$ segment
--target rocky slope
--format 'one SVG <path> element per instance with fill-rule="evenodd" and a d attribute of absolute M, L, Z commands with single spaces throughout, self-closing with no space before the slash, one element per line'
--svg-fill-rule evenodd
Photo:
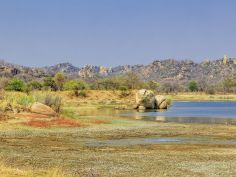
<path fill-rule="evenodd" d="M 133 72 L 140 76 L 144 81 L 153 80 L 160 82 L 172 82 L 185 83 L 190 80 L 196 80 L 209 82 L 214 83 L 218 82 L 222 80 L 226 77 L 230 76 L 236 73 L 236 59 L 228 58 L 223 58 L 217 60 L 209 61 L 205 61 L 200 63 L 196 63 L 190 60 L 183 60 L 181 61 L 172 59 L 162 60 L 154 60 L 151 64 L 145 65 L 126 65 L 109 68 L 98 66 L 87 65 L 81 68 L 76 67 L 69 63 L 63 63 L 48 67 L 35 68 L 33 67 L 26 67 L 18 65 L 8 63 L 1 61 L 0 64 L 0 76 L 9 77 L 15 77 L 27 80 L 30 80 L 36 78 L 42 78 L 46 76 L 54 76 L 58 72 L 62 72 L 71 78 L 92 79 L 117 75 L 121 75 L 129 72 Z"/>

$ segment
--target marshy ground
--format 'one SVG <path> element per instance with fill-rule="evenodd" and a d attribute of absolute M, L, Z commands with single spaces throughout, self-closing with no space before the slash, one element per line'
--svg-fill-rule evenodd
<path fill-rule="evenodd" d="M 59 118 L 53 119 L 40 115 L 27 113 L 13 114 L 6 118 L 0 120 L 0 140 L 1 176 L 77 176 L 166 176 L 230 176 L 236 176 L 236 131 L 236 125 L 183 124 L 152 122 L 109 116 L 104 108 L 109 106 L 104 105 L 102 101 L 94 104 L 94 100 L 84 99 L 79 102 L 72 100 L 66 103 L 64 112 Z M 164 141 L 165 139 L 180 140 L 184 139 L 193 140 L 192 142 L 180 141 Z M 160 142 L 148 142 L 159 139 L 163 140 Z"/>

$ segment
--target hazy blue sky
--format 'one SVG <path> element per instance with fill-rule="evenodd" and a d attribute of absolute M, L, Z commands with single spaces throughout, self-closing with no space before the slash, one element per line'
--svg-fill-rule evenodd
<path fill-rule="evenodd" d="M 232 57 L 236 57 L 236 0 L 0 0 L 0 58 L 10 62 L 31 66 L 40 66 L 51 65 L 62 62 L 70 62 L 78 66 L 82 66 L 88 63 L 96 65 L 112 66 L 124 64 L 144 64 L 149 63 L 156 59 L 176 58 L 177 59 L 192 59 L 196 61 L 200 61 L 206 58 L 212 59 L 222 57 L 225 53 Z"/>

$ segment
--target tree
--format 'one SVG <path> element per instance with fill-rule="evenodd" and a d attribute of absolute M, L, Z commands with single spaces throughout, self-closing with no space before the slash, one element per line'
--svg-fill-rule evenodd
<path fill-rule="evenodd" d="M 224 79 L 223 83 L 223 87 L 225 92 L 229 92 L 232 91 L 232 88 L 236 87 L 236 80 L 231 78 L 227 78 L 225 79 Z"/>
<path fill-rule="evenodd" d="M 27 87 L 31 90 L 41 90 L 43 86 L 41 83 L 35 80 L 32 81 L 27 84 Z"/>
<path fill-rule="evenodd" d="M 161 91 L 167 93 L 167 94 L 171 92 L 173 92 L 173 88 L 171 83 L 170 82 L 166 82 L 162 84 L 161 87 Z"/>
<path fill-rule="evenodd" d="M 81 81 L 70 80 L 66 82 L 65 81 L 64 88 L 63 86 L 64 90 L 69 90 L 74 92 L 72 93 L 76 96 L 79 96 L 86 97 L 86 92 L 84 91 L 87 87 L 87 84 L 85 82 Z"/>
<path fill-rule="evenodd" d="M 97 85 L 98 89 L 103 89 L 107 90 L 112 89 L 118 89 L 119 85 L 113 78 L 113 77 L 109 78 L 104 78 L 97 81 Z"/>
<path fill-rule="evenodd" d="M 155 90 L 155 91 L 158 90 L 159 86 L 160 88 L 160 84 L 158 82 L 151 80 L 153 81 L 148 81 L 146 84 L 148 89 Z"/>
<path fill-rule="evenodd" d="M 57 89 L 56 83 L 55 82 L 52 77 L 45 77 L 43 80 L 43 85 L 46 89 L 50 89 L 56 91 Z"/>
<path fill-rule="evenodd" d="M 25 87 L 25 85 L 24 81 L 23 81 L 19 79 L 13 79 L 11 80 L 10 80 L 6 87 L 6 90 L 13 91 L 24 91 Z"/>
<path fill-rule="evenodd" d="M 63 89 L 64 87 L 64 90 L 84 90 L 88 87 L 86 82 L 82 81 L 68 80 L 70 81 L 65 82 Z"/>
<path fill-rule="evenodd" d="M 163 83 L 160 87 L 161 88 L 158 88 L 159 91 L 167 93 L 176 93 L 184 89 L 176 82 L 174 81 L 167 81 Z"/>
<path fill-rule="evenodd" d="M 79 85 L 77 81 L 73 80 L 68 80 L 70 81 L 65 82 L 63 89 L 64 87 L 64 90 L 79 90 Z"/>
<path fill-rule="evenodd" d="M 125 79 L 126 83 L 125 83 L 128 87 L 130 89 L 139 89 L 144 84 L 138 76 L 138 75 L 133 72 L 128 73 L 125 77 Z"/>
<path fill-rule="evenodd" d="M 7 84 L 8 86 L 9 80 L 9 79 L 5 77 L 1 77 L 0 80 L 0 90 L 6 88 Z"/>
<path fill-rule="evenodd" d="M 211 85 L 206 88 L 206 92 L 207 94 L 211 94 L 211 95 L 215 94 L 216 90 L 215 91 L 215 86 L 213 85 Z"/>
<path fill-rule="evenodd" d="M 66 79 L 63 73 L 60 72 L 56 74 L 54 78 L 56 85 L 59 90 L 62 90 L 63 89 L 63 85 L 64 85 Z"/>
<path fill-rule="evenodd" d="M 197 91 L 198 90 L 198 86 L 196 81 L 193 80 L 189 82 L 188 85 L 188 89 L 192 92 Z"/>
<path fill-rule="evenodd" d="M 198 89 L 198 91 L 204 92 L 205 91 L 206 92 L 209 87 L 208 83 L 210 82 L 204 79 L 200 79 L 200 81 L 199 79 L 197 83 Z"/>

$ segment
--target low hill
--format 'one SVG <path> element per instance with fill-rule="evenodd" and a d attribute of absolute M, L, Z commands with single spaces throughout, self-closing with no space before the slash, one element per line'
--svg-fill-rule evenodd
<path fill-rule="evenodd" d="M 83 67 L 76 67 L 69 63 L 61 63 L 53 66 L 43 67 L 27 67 L 9 63 L 2 61 L 0 63 L 0 76 L 7 77 L 15 77 L 20 78 L 26 80 L 31 80 L 37 78 L 42 78 L 46 76 L 54 76 L 58 72 L 62 72 L 70 78 L 93 79 L 104 77 L 108 77 L 116 75 L 122 75 L 127 73 L 132 72 L 136 73 L 141 79 L 146 81 L 150 80 L 154 80 L 160 82 L 172 82 L 185 83 L 191 80 L 196 80 L 198 81 L 216 83 L 222 81 L 224 78 L 232 76 L 236 73 L 236 59 L 230 58 L 224 58 L 216 60 L 209 61 L 204 61 L 200 63 L 195 62 L 190 60 L 176 60 L 172 59 L 162 60 L 156 60 L 151 63 L 147 65 L 125 65 L 114 67 L 107 67 L 87 65 Z"/>

